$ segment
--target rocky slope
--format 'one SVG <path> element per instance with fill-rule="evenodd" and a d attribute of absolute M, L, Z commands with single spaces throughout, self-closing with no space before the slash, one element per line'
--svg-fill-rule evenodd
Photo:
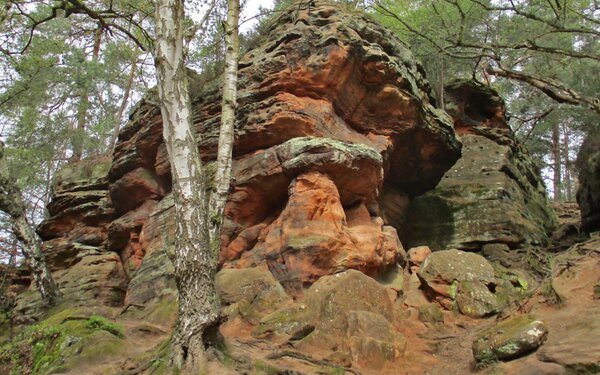
<path fill-rule="evenodd" d="M 529 367 L 550 373 L 595 369 L 600 331 L 593 325 L 581 345 L 570 338 L 556 316 L 571 314 L 576 327 L 597 309 L 598 239 L 576 246 L 551 262 L 549 254 L 535 246 L 547 244 L 556 219 L 545 198 L 540 177 L 506 124 L 502 102 L 493 91 L 466 82 L 449 87 L 448 114 L 437 108 L 421 69 L 403 45 L 388 31 L 363 16 L 347 12 L 344 8 L 321 1 L 309 9 L 295 6 L 278 17 L 263 40 L 240 61 L 240 101 L 237 115 L 232 187 L 227 206 L 217 285 L 227 321 L 220 327 L 229 345 L 225 356 L 211 362 L 211 373 L 351 373 L 373 374 L 468 373 L 485 364 L 490 372 L 522 373 Z M 67 166 L 55 179 L 48 219 L 38 228 L 52 269 L 66 302 L 25 336 L 27 345 L 0 352 L 0 370 L 15 368 L 11 358 L 24 357 L 40 373 L 165 373 L 169 331 L 175 319 L 177 298 L 173 278 L 174 214 L 168 158 L 163 144 L 160 114 L 151 92 L 133 110 L 111 159 L 85 161 Z M 202 156 L 210 167 L 216 145 L 220 98 L 216 83 L 195 81 L 193 87 L 194 124 Z M 18 294 L 15 322 L 29 322 L 42 317 L 34 289 Z M 124 326 L 124 333 L 119 333 L 93 315 L 103 315 Z M 89 353 L 88 365 L 76 360 L 77 353 Z M 495 339 L 496 323 L 508 334 Z M 563 301 L 563 310 L 549 303 Z M 571 287 L 571 276 L 582 288 Z"/>

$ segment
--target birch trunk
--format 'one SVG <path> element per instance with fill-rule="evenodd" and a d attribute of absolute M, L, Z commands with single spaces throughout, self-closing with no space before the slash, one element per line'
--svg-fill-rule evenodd
<path fill-rule="evenodd" d="M 29 265 L 33 279 L 44 303 L 48 306 L 55 306 L 58 302 L 60 298 L 60 293 L 46 264 L 44 256 L 41 250 L 41 241 L 35 232 L 32 226 L 27 220 L 25 207 L 20 190 L 16 184 L 16 181 L 9 176 L 7 167 L 4 160 L 4 145 L 0 141 L 0 209 L 11 217 L 11 221 L 12 229 L 16 237 L 23 245 L 23 254 Z"/>
<path fill-rule="evenodd" d="M 210 202 L 211 225 L 210 234 L 214 251 L 218 252 L 220 248 L 220 235 L 224 208 L 230 187 L 231 175 L 232 153 L 234 136 L 235 114 L 237 103 L 237 87 L 239 52 L 239 20 L 240 4 L 239 0 L 228 0 L 228 14 L 225 26 L 225 41 L 226 45 L 225 66 L 222 95 L 221 120 L 217 159 L 217 166 L 214 183 L 215 187 Z"/>
<path fill-rule="evenodd" d="M 202 165 L 191 127 L 192 117 L 184 59 L 183 32 L 184 0 L 158 0 L 156 7 L 156 54 L 155 58 L 160 102 L 163 121 L 163 133 L 172 171 L 176 221 L 175 274 L 179 295 L 178 319 L 172 339 L 170 363 L 185 373 L 197 373 L 205 368 L 204 341 L 204 333 L 215 325 L 218 317 L 219 303 L 215 288 L 216 262 L 210 247 L 211 242 L 207 223 L 206 190 L 204 183 Z"/>
<path fill-rule="evenodd" d="M 186 72 L 184 64 L 183 22 L 184 18 L 184 0 L 159 0 L 156 9 L 156 30 L 157 40 L 155 57 L 165 143 L 170 159 L 176 215 L 176 232 L 175 273 L 179 296 L 178 320 L 172 339 L 170 364 L 188 373 L 205 372 L 205 349 L 212 344 L 208 335 L 214 333 L 218 326 L 219 299 L 216 293 L 215 282 L 223 212 L 230 185 L 237 87 L 239 0 L 230 0 L 226 28 L 227 51 L 223 93 L 221 125 L 213 193 L 208 196 L 209 188 L 192 130 L 192 113 Z"/>

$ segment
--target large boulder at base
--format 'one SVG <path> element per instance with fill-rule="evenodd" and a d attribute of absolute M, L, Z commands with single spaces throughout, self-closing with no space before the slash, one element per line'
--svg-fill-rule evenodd
<path fill-rule="evenodd" d="M 489 243 L 500 243 L 508 245 L 511 249 L 532 245 L 543 245 L 549 243 L 549 235 L 556 223 L 556 217 L 546 197 L 545 187 L 538 170 L 524 148 L 517 143 L 505 118 L 504 104 L 495 91 L 471 82 L 460 81 L 446 87 L 448 112 L 453 116 L 456 130 L 463 143 L 462 157 L 444 176 L 436 188 L 413 201 L 410 208 L 406 241 L 409 246 L 428 245 L 434 250 L 453 248 L 464 250 L 480 250 L 483 245 Z"/>
<path fill-rule="evenodd" d="M 117 307 L 122 305 L 127 287 L 127 280 L 119 255 L 112 253 L 98 253 L 85 255 L 81 260 L 70 267 L 53 272 L 54 279 L 62 295 L 62 303 L 68 306 L 102 306 Z M 18 295 L 15 310 L 15 323 L 30 323 L 40 318 L 47 309 L 41 302 L 40 295 L 32 284 L 31 289 L 24 293 Z"/>
<path fill-rule="evenodd" d="M 227 312 L 230 316 L 238 314 L 248 322 L 255 324 L 259 322 L 260 318 L 277 309 L 287 304 L 291 303 L 291 299 L 286 293 L 281 284 L 274 279 L 272 275 L 266 267 L 258 268 L 232 269 L 223 269 L 216 275 L 216 287 L 222 304 L 227 307 Z"/>
<path fill-rule="evenodd" d="M 446 250 L 432 253 L 423 262 L 417 273 L 425 292 L 433 299 L 447 309 L 456 307 L 463 314 L 474 317 L 483 317 L 498 312 L 498 302 L 494 292 L 496 281 L 494 268 L 485 258 L 477 254 L 465 252 L 458 250 Z"/>
<path fill-rule="evenodd" d="M 576 165 L 579 170 L 579 187 L 577 193 L 577 201 L 580 207 L 581 211 L 582 229 L 588 232 L 600 231 L 600 131 L 596 131 L 589 134 L 584 141 L 579 152 Z"/>
<path fill-rule="evenodd" d="M 476 361 L 483 364 L 489 364 L 497 360 L 509 360 L 517 358 L 530 353 L 542 345 L 547 337 L 548 331 L 544 323 L 526 315 L 515 318 L 509 319 L 498 324 L 493 325 L 478 334 L 473 343 L 472 349 Z"/>
<path fill-rule="evenodd" d="M 406 339 L 394 328 L 395 312 L 387 290 L 373 279 L 356 270 L 347 271 L 319 279 L 307 292 L 303 301 L 306 306 L 305 317 L 315 329 L 295 345 L 303 351 L 318 353 L 319 357 L 325 357 L 340 364 L 357 366 L 376 370 L 386 367 L 403 356 L 406 346 Z"/>

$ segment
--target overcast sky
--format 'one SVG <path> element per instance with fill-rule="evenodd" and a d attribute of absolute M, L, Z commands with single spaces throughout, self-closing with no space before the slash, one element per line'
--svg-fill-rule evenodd
<path fill-rule="evenodd" d="M 257 23 L 255 18 L 246 22 L 243 20 L 247 20 L 257 15 L 259 6 L 261 6 L 264 8 L 272 8 L 273 4 L 273 0 L 247 0 L 241 16 L 241 22 L 243 22 L 240 27 L 240 32 L 245 32 L 250 29 Z"/>

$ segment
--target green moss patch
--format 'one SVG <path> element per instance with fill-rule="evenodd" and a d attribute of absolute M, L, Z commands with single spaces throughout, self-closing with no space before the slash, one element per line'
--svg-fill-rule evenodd
<path fill-rule="evenodd" d="M 120 325 L 110 322 L 105 318 L 101 316 L 94 315 L 89 318 L 86 322 L 86 328 L 94 330 L 102 330 L 110 333 L 120 338 L 124 338 L 123 329 Z"/>
<path fill-rule="evenodd" d="M 94 316 L 86 317 L 81 309 L 65 309 L 51 316 L 38 324 L 28 327 L 17 335 L 14 340 L 0 347 L 0 373 L 13 374 L 46 374 L 55 373 L 73 368 L 80 364 L 95 363 L 120 352 L 123 344 L 123 328 L 101 316 Z"/>

